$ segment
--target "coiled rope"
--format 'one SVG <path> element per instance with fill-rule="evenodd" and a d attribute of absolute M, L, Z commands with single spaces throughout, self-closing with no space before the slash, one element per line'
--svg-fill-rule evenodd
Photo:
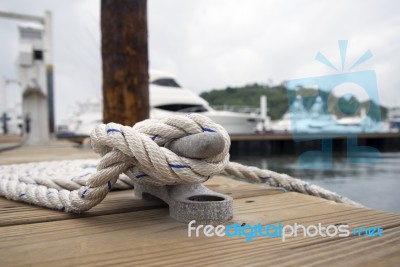
<path fill-rule="evenodd" d="M 91 134 L 91 143 L 95 152 L 102 156 L 100 161 L 89 160 L 61 161 L 8 165 L 0 166 L 0 195 L 9 199 L 31 203 L 36 205 L 68 212 L 80 212 L 88 210 L 101 202 L 112 188 L 123 189 L 133 187 L 135 183 L 159 186 L 165 185 L 203 183 L 215 174 L 221 174 L 233 176 L 253 182 L 264 183 L 287 190 L 315 196 L 341 203 L 345 203 L 357 206 L 361 205 L 338 194 L 289 176 L 271 171 L 242 165 L 234 162 L 229 162 L 229 156 L 230 138 L 225 129 L 201 114 L 189 114 L 185 116 L 180 115 L 158 120 L 149 119 L 138 123 L 131 127 L 121 125 L 116 123 L 102 124 L 96 127 Z M 221 135 L 224 141 L 224 148 L 220 154 L 206 159 L 195 159 L 179 156 L 163 146 L 169 142 L 187 136 L 203 132 L 215 132 Z"/>

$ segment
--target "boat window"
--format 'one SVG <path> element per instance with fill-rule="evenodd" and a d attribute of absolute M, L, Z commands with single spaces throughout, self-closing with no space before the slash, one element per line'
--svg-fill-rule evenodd
<path fill-rule="evenodd" d="M 151 84 L 159 85 L 160 86 L 175 87 L 179 88 L 181 87 L 174 79 L 168 78 L 161 78 L 163 79 L 158 79 L 151 82 Z"/>
<path fill-rule="evenodd" d="M 201 105 L 180 104 L 170 104 L 168 105 L 162 105 L 154 107 L 156 108 L 169 111 L 178 112 L 190 113 L 203 112 L 207 111 L 207 109 Z"/>

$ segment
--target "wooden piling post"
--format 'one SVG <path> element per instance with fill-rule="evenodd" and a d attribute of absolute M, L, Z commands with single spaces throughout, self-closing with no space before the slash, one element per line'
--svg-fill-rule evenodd
<path fill-rule="evenodd" d="M 101 5 L 102 56 L 103 64 L 103 119 L 105 123 L 114 122 L 126 125 L 132 125 L 139 121 L 149 117 L 148 66 L 148 49 L 147 42 L 148 38 L 147 27 L 147 5 L 146 0 L 121 0 L 117 1 L 109 0 L 102 0 Z"/>

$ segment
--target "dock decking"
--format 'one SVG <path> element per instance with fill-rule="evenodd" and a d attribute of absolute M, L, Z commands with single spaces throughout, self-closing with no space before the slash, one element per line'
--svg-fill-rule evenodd
<path fill-rule="evenodd" d="M 352 235 L 348 237 L 290 237 L 285 243 L 278 238 L 256 237 L 250 242 L 246 242 L 244 237 L 187 237 L 187 224 L 180 223 L 169 217 L 167 207 L 164 203 L 136 199 L 131 190 L 111 192 L 102 203 L 90 211 L 80 215 L 73 215 L 29 205 L 0 198 L 0 266 L 180 266 L 352 266 L 400 266 L 400 215 L 364 208 L 356 208 L 301 194 L 284 192 L 223 177 L 215 177 L 206 183 L 212 190 L 231 195 L 234 199 L 234 218 L 232 222 L 267 225 L 273 223 L 315 225 L 348 224 L 351 229 L 376 226 L 384 229 L 384 237 L 360 237 Z M 85 158 L 97 158 L 93 151 L 76 149 L 70 142 L 56 141 L 47 146 L 23 147 L 0 153 L 0 165 L 37 161 Z"/>

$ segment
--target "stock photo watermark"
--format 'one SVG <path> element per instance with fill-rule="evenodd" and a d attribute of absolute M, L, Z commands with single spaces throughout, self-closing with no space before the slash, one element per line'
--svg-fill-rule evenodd
<path fill-rule="evenodd" d="M 374 70 L 352 71 L 357 67 L 372 57 L 372 53 L 369 49 L 361 55 L 358 60 L 347 67 L 346 57 L 348 44 L 347 40 L 338 41 L 341 61 L 341 66 L 337 67 L 319 51 L 315 59 L 330 68 L 341 73 L 329 75 L 302 78 L 286 81 L 289 109 L 289 114 L 291 122 L 293 139 L 297 142 L 303 142 L 315 140 L 321 140 L 321 149 L 317 151 L 306 151 L 299 156 L 299 163 L 302 168 L 329 169 L 333 168 L 332 139 L 338 137 L 347 139 L 347 160 L 348 164 L 367 163 L 378 163 L 380 158 L 380 152 L 374 147 L 358 145 L 357 136 L 361 134 L 378 132 L 382 129 L 380 107 L 376 75 Z"/>
<path fill-rule="evenodd" d="M 196 225 L 196 221 L 194 220 L 188 223 L 188 237 L 198 237 L 202 236 L 209 237 L 222 237 L 226 236 L 231 237 L 243 237 L 247 243 L 257 237 L 268 238 L 280 238 L 284 243 L 290 237 L 295 237 L 299 236 L 308 237 L 314 237 L 318 236 L 323 237 L 347 237 L 351 235 L 355 236 L 384 237 L 383 230 L 381 227 L 359 227 L 349 231 L 349 225 L 345 224 L 335 225 L 329 225 L 325 226 L 320 223 L 316 225 L 304 225 L 296 223 L 292 225 L 285 225 L 281 222 L 267 225 L 263 225 L 260 223 L 252 225 L 246 224 L 241 225 L 237 223 L 234 223 L 226 226 L 224 225 Z"/>

